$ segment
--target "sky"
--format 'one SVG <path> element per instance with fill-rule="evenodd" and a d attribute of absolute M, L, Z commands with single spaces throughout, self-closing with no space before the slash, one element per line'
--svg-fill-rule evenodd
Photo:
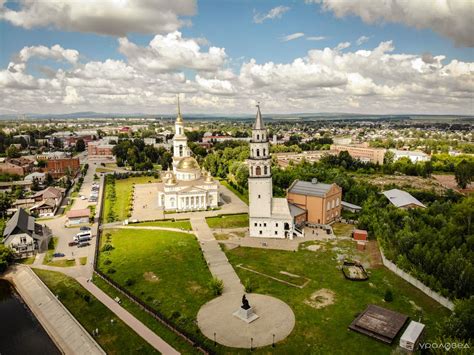
<path fill-rule="evenodd" d="M 379 114 L 474 114 L 474 0 L 323 0 L 279 1 L 219 0 L 196 1 L 188 0 L 41 0 L 0 1 L 0 113 L 65 113 L 81 111 L 112 113 L 175 113 L 178 93 L 181 99 L 182 113 L 237 114 L 255 112 L 255 104 L 260 101 L 263 113 L 302 113 L 333 112 Z"/>

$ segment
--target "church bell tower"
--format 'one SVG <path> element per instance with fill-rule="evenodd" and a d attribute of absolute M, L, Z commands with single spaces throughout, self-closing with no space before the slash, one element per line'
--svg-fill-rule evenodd
<path fill-rule="evenodd" d="M 269 150 L 269 145 L 267 131 L 264 125 L 259 105 L 257 105 L 257 115 L 252 130 L 252 137 L 250 143 L 250 158 L 248 159 L 249 173 L 248 185 L 249 191 L 249 218 L 271 217 L 272 201 L 272 194 L 271 158 Z"/>

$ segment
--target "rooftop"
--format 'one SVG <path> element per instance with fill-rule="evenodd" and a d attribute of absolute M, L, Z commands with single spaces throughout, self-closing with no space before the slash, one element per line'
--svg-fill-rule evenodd
<path fill-rule="evenodd" d="M 415 205 L 421 207 L 425 207 L 422 203 L 410 194 L 407 192 L 402 190 L 396 189 L 393 189 L 382 192 L 389 200 L 393 205 L 399 208 L 411 205 Z"/>
<path fill-rule="evenodd" d="M 296 180 L 290 187 L 288 190 L 289 193 L 322 197 L 326 196 L 332 185 L 323 183 L 315 182 L 311 182 Z"/>

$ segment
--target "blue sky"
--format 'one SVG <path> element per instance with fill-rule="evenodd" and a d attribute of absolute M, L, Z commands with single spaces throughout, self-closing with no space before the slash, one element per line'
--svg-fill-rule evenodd
<path fill-rule="evenodd" d="M 229 84 L 210 80 L 234 80 L 221 78 L 219 71 L 229 69 L 242 81 L 242 65 L 249 62 L 251 58 L 255 59 L 255 70 L 262 72 L 266 63 L 281 65 L 289 64 L 300 58 L 308 63 L 307 54 L 311 50 L 335 49 L 340 43 L 349 42 L 347 46 L 336 51 L 341 56 L 361 50 L 372 51 L 383 42 L 392 41 L 392 49 L 386 53 L 416 56 L 431 55 L 445 57 L 441 64 L 446 65 L 452 61 L 471 63 L 474 58 L 472 43 L 466 43 L 466 28 L 458 25 L 460 33 L 454 33 L 448 28 L 459 21 L 454 14 L 442 14 L 446 17 L 438 27 L 436 20 L 427 21 L 416 7 L 404 9 L 406 21 L 397 17 L 396 13 L 384 12 L 376 6 L 369 12 L 373 18 L 368 20 L 347 2 L 341 1 L 323 0 L 325 8 L 320 3 L 307 3 L 303 1 L 248 1 L 211 0 L 194 3 L 194 10 L 185 0 L 181 0 L 170 10 L 176 12 L 176 20 L 170 20 L 172 28 L 181 33 L 183 39 L 194 40 L 200 46 L 199 53 L 207 53 L 211 46 L 225 50 L 225 60 L 212 76 L 208 68 L 202 73 L 191 65 L 181 65 L 174 73 L 182 72 L 189 81 L 197 80 L 196 75 L 205 80 L 205 85 L 214 87 L 200 94 L 205 95 L 213 94 L 229 104 L 228 93 L 216 92 L 215 87 Z M 47 77 L 44 67 L 48 68 L 50 75 L 59 69 L 69 72 L 92 61 L 103 62 L 109 59 L 121 61 L 132 66 L 133 58 L 138 63 L 142 62 L 128 51 L 125 55 L 117 38 L 125 37 L 136 46 L 147 48 L 156 35 L 164 36 L 172 31 L 157 27 L 156 31 L 147 29 L 145 35 L 134 32 L 136 24 L 131 24 L 129 19 L 123 19 L 124 25 L 131 28 L 125 35 L 116 33 L 111 29 L 112 34 L 103 34 L 102 27 L 88 34 L 84 28 L 67 28 L 55 22 L 55 15 L 50 19 L 36 21 L 37 11 L 50 11 L 46 5 L 39 4 L 31 10 L 30 18 L 15 20 L 0 15 L 0 70 L 6 70 L 10 62 L 15 62 L 20 51 L 25 47 L 60 45 L 64 49 L 72 49 L 80 52 L 78 61 L 65 61 L 49 55 L 31 55 L 23 72 L 33 76 L 35 80 Z M 375 96 L 386 92 L 387 78 L 370 77 L 362 76 L 380 86 L 380 90 L 374 90 Z M 262 18 L 272 10 L 279 7 L 285 8 L 279 16 L 270 17 L 256 24 L 256 18 Z M 28 6 L 21 2 L 6 2 L 4 8 L 16 11 Z M 120 17 L 108 18 L 105 10 L 103 25 L 120 26 Z M 465 75 L 472 73 L 472 64 L 467 64 L 468 72 L 463 72 L 463 80 L 470 79 Z M 327 74 L 337 69 L 336 75 L 340 73 L 341 68 L 321 68 Z M 293 73 L 294 67 L 277 67 L 275 71 L 287 69 Z M 472 6 L 460 10 L 468 17 Z M 142 0 L 137 0 L 130 10 L 134 12 Z M 284 41 L 283 37 L 295 34 L 296 39 Z M 190 25 L 176 24 L 178 20 L 191 21 Z M 322 85 L 317 97 L 325 94 L 326 87 Z M 9 76 L 7 83 L 13 88 L 12 80 L 20 80 Z M 356 42 L 362 37 L 366 38 L 360 45 Z M 464 107 L 461 111 L 470 111 L 472 107 Z M 265 86 L 272 86 L 273 82 L 265 82 Z M 311 69 L 320 72 L 321 67 Z M 319 41 L 310 39 L 319 36 Z M 391 0 L 398 6 L 397 0 Z M 84 105 L 88 100 L 81 100 Z"/>

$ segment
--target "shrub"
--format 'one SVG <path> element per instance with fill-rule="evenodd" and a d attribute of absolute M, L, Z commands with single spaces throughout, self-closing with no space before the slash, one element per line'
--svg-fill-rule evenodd
<path fill-rule="evenodd" d="M 90 303 L 91 299 L 90 295 L 89 294 L 85 294 L 84 293 L 83 298 L 86 303 Z"/>
<path fill-rule="evenodd" d="M 213 277 L 213 279 L 209 282 L 209 286 L 213 294 L 217 296 L 222 294 L 224 287 L 223 281 L 217 278 L 218 277 Z"/>
<path fill-rule="evenodd" d="M 171 318 L 174 319 L 178 319 L 181 315 L 179 311 L 173 311 L 171 315 Z"/>
<path fill-rule="evenodd" d="M 106 259 L 104 262 L 104 265 L 109 265 L 113 262 L 109 259 Z"/>
<path fill-rule="evenodd" d="M 133 279 L 129 278 L 128 277 L 125 281 L 126 286 L 132 286 L 135 282 Z"/>
<path fill-rule="evenodd" d="M 384 296 L 384 300 L 387 302 L 392 302 L 393 300 L 393 295 L 391 290 L 389 289 L 387 289 Z"/>
<path fill-rule="evenodd" d="M 103 252 L 110 251 L 114 249 L 113 245 L 108 243 L 104 244 L 101 250 Z"/>
<path fill-rule="evenodd" d="M 115 269 L 111 268 L 107 271 L 107 273 L 112 274 L 113 274 L 117 271 Z"/>

